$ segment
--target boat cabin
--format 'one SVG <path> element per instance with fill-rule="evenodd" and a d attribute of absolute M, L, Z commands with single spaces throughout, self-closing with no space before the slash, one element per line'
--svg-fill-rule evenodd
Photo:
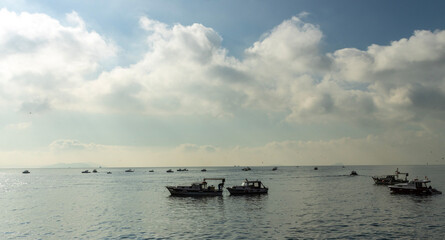
<path fill-rule="evenodd" d="M 242 184 L 241 186 L 245 187 L 254 188 L 266 188 L 262 183 L 262 182 L 257 180 L 255 181 L 249 181 L 246 179 Z"/>

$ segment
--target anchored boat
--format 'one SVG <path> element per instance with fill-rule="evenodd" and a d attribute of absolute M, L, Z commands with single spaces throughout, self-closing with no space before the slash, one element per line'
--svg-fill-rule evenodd
<path fill-rule="evenodd" d="M 398 171 L 398 168 L 397 168 L 394 175 L 378 176 L 373 176 L 372 178 L 377 185 L 392 185 L 400 183 L 407 183 L 408 181 L 407 177 L 408 177 L 409 174 L 407 173 L 403 173 Z M 399 175 L 405 175 L 405 177 L 404 179 L 399 177 Z"/>
<path fill-rule="evenodd" d="M 392 193 L 410 194 L 423 195 L 442 194 L 442 192 L 437 190 L 437 189 L 431 187 L 429 184 L 431 181 L 426 178 L 424 179 L 418 180 L 420 179 L 415 179 L 406 183 L 401 183 L 393 185 L 388 186 Z"/>
<path fill-rule="evenodd" d="M 258 180 L 254 181 L 250 181 L 246 179 L 247 180 L 244 180 L 241 186 L 237 186 L 229 187 L 227 189 L 230 193 L 232 195 L 241 195 L 260 194 L 267 194 L 268 192 L 268 188 L 262 184 L 262 182 Z"/>
<path fill-rule="evenodd" d="M 202 182 L 192 183 L 192 185 L 188 186 L 166 186 L 166 187 L 173 197 L 174 196 L 222 196 L 223 189 L 225 181 L 225 178 L 205 178 Z M 213 185 L 209 186 L 207 182 L 209 180 L 218 180 L 222 181 L 219 183 L 217 188 Z"/>

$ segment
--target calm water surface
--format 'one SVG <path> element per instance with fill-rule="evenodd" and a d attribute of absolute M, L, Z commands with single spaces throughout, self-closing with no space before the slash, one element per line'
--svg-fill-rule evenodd
<path fill-rule="evenodd" d="M 166 173 L 166 168 L 154 168 L 155 172 L 150 173 L 148 168 L 138 168 L 132 173 L 125 173 L 123 169 L 98 169 L 99 173 L 81 174 L 81 169 L 30 169 L 31 174 L 21 174 L 22 169 L 0 169 L 0 239 L 230 239 L 324 239 L 328 238 L 353 239 L 442 239 L 445 235 L 445 195 L 425 196 L 391 195 L 387 187 L 374 185 L 370 175 L 393 174 L 395 166 L 363 166 L 349 167 L 330 166 L 320 167 L 317 172 L 311 167 L 279 167 L 277 171 L 271 171 L 272 167 L 252 167 L 252 171 L 243 172 L 240 167 L 208 168 L 206 173 L 197 168 L 189 168 L 188 172 Z M 269 188 L 269 194 L 260 196 L 230 196 L 225 189 L 223 197 L 171 197 L 165 185 L 182 185 L 201 180 L 206 177 L 226 177 L 226 186 L 238 185 L 246 178 L 254 180 L 259 179 Z M 410 178 L 428 176 L 432 181 L 432 186 L 445 192 L 445 166 L 398 166 L 401 171 L 410 173 Z M 356 170 L 360 176 L 349 177 L 350 170 Z M 112 170 L 112 174 L 105 173 Z"/>

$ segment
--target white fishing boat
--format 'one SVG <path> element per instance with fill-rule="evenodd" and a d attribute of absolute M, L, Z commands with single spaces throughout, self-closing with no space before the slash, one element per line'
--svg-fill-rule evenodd
<path fill-rule="evenodd" d="M 226 178 L 206 178 L 201 182 L 193 183 L 189 186 L 166 186 L 166 187 L 172 196 L 222 196 L 225 179 Z M 221 180 L 221 184 L 220 182 L 216 188 L 214 185 L 208 185 L 207 181 L 209 180 Z"/>
<path fill-rule="evenodd" d="M 250 181 L 246 179 L 241 185 L 242 186 L 238 186 L 228 187 L 227 189 L 230 193 L 232 195 L 241 195 L 260 194 L 267 194 L 268 192 L 268 188 L 262 184 L 262 182 L 258 180 L 254 181 Z"/>
<path fill-rule="evenodd" d="M 393 193 L 410 194 L 423 195 L 442 194 L 442 192 L 437 190 L 437 189 L 431 187 L 429 184 L 431 182 L 429 179 L 425 178 L 426 179 L 415 179 L 406 183 L 400 183 L 393 185 L 388 186 L 391 192 Z"/>

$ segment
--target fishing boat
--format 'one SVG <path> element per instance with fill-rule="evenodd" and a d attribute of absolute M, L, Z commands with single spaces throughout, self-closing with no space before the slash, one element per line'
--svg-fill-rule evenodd
<path fill-rule="evenodd" d="M 406 173 L 399 172 L 398 167 L 395 172 L 396 173 L 392 175 L 378 176 L 373 176 L 372 178 L 377 185 L 392 185 L 400 183 L 407 183 L 408 181 L 407 177 L 410 174 Z M 405 177 L 404 179 L 399 176 L 400 175 L 405 175 Z"/>
<path fill-rule="evenodd" d="M 222 196 L 224 184 L 225 182 L 225 178 L 206 178 L 201 182 L 193 183 L 189 186 L 166 186 L 166 187 L 172 196 Z M 220 183 L 219 183 L 217 188 L 213 185 L 209 186 L 207 182 L 209 180 L 217 180 L 222 182 Z"/>
<path fill-rule="evenodd" d="M 245 171 L 250 171 L 252 169 L 250 167 L 246 167 L 241 170 Z"/>
<path fill-rule="evenodd" d="M 432 181 L 426 178 L 424 179 L 415 179 L 406 183 L 400 183 L 393 185 L 388 186 L 391 192 L 394 193 L 406 194 L 425 195 L 442 194 L 442 192 L 432 187 L 428 184 Z"/>
<path fill-rule="evenodd" d="M 261 194 L 267 194 L 268 192 L 268 188 L 262 184 L 262 182 L 258 180 L 254 181 L 250 181 L 246 179 L 242 182 L 241 186 L 237 186 L 229 187 L 227 189 L 230 193 L 232 195 L 242 195 Z"/>
<path fill-rule="evenodd" d="M 29 174 L 31 172 L 28 170 L 26 170 L 21 173 L 25 174 Z"/>
<path fill-rule="evenodd" d="M 350 176 L 357 176 L 358 175 L 356 171 L 351 171 Z"/>
<path fill-rule="evenodd" d="M 136 170 L 132 169 L 129 169 L 125 170 L 125 172 L 134 172 Z"/>
<path fill-rule="evenodd" d="M 275 167 L 271 170 L 274 171 L 275 171 L 279 168 Z"/>
<path fill-rule="evenodd" d="M 149 172 L 154 172 L 154 170 L 149 170 Z"/>
<path fill-rule="evenodd" d="M 207 170 L 206 169 L 202 169 L 201 172 L 206 172 Z"/>
<path fill-rule="evenodd" d="M 90 171 L 89 170 L 85 170 L 80 173 L 90 173 Z"/>
<path fill-rule="evenodd" d="M 95 169 L 91 172 L 95 173 L 99 172 Z"/>
<path fill-rule="evenodd" d="M 175 172 L 171 169 L 170 169 L 165 172 L 169 173 L 171 173 Z"/>

